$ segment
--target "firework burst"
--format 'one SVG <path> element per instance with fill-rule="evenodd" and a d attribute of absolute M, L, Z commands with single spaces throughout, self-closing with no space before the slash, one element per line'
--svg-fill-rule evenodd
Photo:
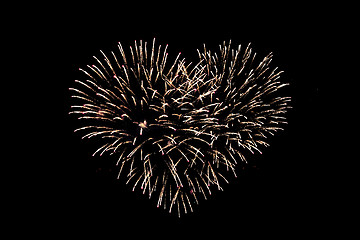
<path fill-rule="evenodd" d="M 106 153 L 118 156 L 119 175 L 126 176 L 126 183 L 131 185 L 133 190 L 138 189 L 150 197 L 156 195 L 157 207 L 162 207 L 170 212 L 176 209 L 179 217 L 182 212 L 193 211 L 193 204 L 198 204 L 200 197 L 207 198 L 213 189 L 222 190 L 221 184 L 227 181 L 228 171 L 236 177 L 235 167 L 240 160 L 246 162 L 244 151 L 261 152 L 261 147 L 269 146 L 265 139 L 279 130 L 286 120 L 284 115 L 289 107 L 290 98 L 277 96 L 274 92 L 286 85 L 278 82 L 281 72 L 269 67 L 272 57 L 271 53 L 259 63 L 255 63 L 255 55 L 249 46 L 245 49 L 231 49 L 231 43 L 220 45 L 220 51 L 213 54 L 205 48 L 202 52 L 198 50 L 199 60 L 197 64 L 187 64 L 180 52 L 172 62 L 168 61 L 167 45 L 163 47 L 156 44 L 154 39 L 151 45 L 141 41 L 125 51 L 119 42 L 117 51 L 107 55 L 101 51 L 101 61 L 95 56 L 96 65 L 88 65 L 86 69 L 80 69 L 86 76 L 86 80 L 75 80 L 77 88 L 70 88 L 75 93 L 71 96 L 76 99 L 69 114 L 76 114 L 85 126 L 74 130 L 83 134 L 83 138 L 91 138 L 103 143 L 94 153 L 101 156 Z"/>

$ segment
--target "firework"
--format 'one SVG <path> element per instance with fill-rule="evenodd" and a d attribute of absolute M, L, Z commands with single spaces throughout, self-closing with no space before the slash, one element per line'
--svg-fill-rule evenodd
<path fill-rule="evenodd" d="M 76 99 L 70 114 L 76 114 L 83 123 L 83 127 L 76 129 L 85 138 L 95 139 L 103 144 L 93 153 L 101 156 L 106 153 L 118 156 L 119 177 L 125 176 L 127 184 L 131 185 L 133 192 L 136 188 L 151 197 L 156 196 L 157 206 L 172 212 L 175 208 L 179 217 L 182 212 L 193 211 L 193 205 L 198 204 L 200 198 L 207 198 L 213 189 L 222 190 L 221 184 L 228 181 L 229 172 L 236 177 L 235 167 L 239 161 L 246 162 L 244 151 L 261 152 L 260 148 L 268 146 L 267 137 L 282 129 L 282 125 L 286 123 L 285 113 L 289 107 L 290 98 L 277 96 L 276 91 L 286 85 L 279 82 L 281 72 L 270 68 L 272 53 L 256 64 L 255 55 L 248 45 L 243 51 L 240 46 L 236 50 L 231 48 L 231 43 L 220 45 L 220 51 L 213 54 L 205 48 L 202 52 L 198 50 L 199 60 L 196 64 L 187 64 L 180 52 L 173 61 L 168 60 L 167 46 L 156 45 L 155 40 L 150 45 L 141 41 L 125 51 L 119 42 L 117 52 L 106 55 L 101 51 L 101 60 L 94 56 L 96 64 L 80 70 L 87 76 L 84 80 L 75 80 L 77 88 L 70 88 L 75 93 L 71 96 Z"/>

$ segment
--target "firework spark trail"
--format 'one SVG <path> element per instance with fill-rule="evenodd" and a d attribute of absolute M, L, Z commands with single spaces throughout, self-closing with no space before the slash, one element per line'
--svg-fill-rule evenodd
<path fill-rule="evenodd" d="M 228 181 L 225 175 L 229 171 L 236 177 L 236 166 L 239 160 L 245 162 L 244 151 L 261 152 L 260 148 L 269 146 L 267 137 L 282 129 L 281 125 L 286 123 L 285 113 L 289 107 L 290 98 L 276 96 L 276 91 L 285 86 L 279 80 L 281 71 L 274 70 L 270 71 L 271 53 L 256 65 L 255 56 L 249 44 L 243 52 L 240 45 L 237 49 L 231 49 L 231 41 L 220 46 L 220 52 L 211 53 L 205 46 L 203 52 L 198 50 L 199 62 L 193 66 L 181 58 L 180 52 L 171 63 L 167 52 L 168 46 L 157 46 L 154 39 L 149 49 L 147 42 L 138 41 L 126 51 L 119 42 L 117 52 L 111 52 L 110 57 L 100 50 L 102 59 L 94 56 L 97 65 L 87 65 L 87 69 L 78 69 L 86 75 L 86 80 L 74 80 L 78 88 L 70 88 L 75 102 L 70 113 L 78 116 L 85 126 L 79 128 L 74 131 L 84 134 L 82 138 L 93 138 L 102 144 L 93 154 L 102 155 L 106 153 L 118 155 L 119 179 L 123 172 L 127 184 L 133 183 L 132 191 L 139 188 L 143 194 L 148 193 L 149 198 L 157 194 L 157 207 L 162 206 L 170 212 L 176 207 L 179 217 L 182 212 L 193 211 L 192 204 L 199 203 L 198 199 L 201 195 L 206 199 L 211 193 L 211 186 L 215 185 L 218 190 L 223 190 L 220 183 Z M 129 171 L 124 173 L 127 165 Z"/>

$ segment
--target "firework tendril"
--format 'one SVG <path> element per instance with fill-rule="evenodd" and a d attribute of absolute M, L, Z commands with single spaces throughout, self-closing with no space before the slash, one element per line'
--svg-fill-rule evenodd
<path fill-rule="evenodd" d="M 117 156 L 118 177 L 125 176 L 127 184 L 131 185 L 133 191 L 138 189 L 150 197 L 155 196 L 158 207 L 162 207 L 170 212 L 176 210 L 179 217 L 182 212 L 186 213 L 193 210 L 193 205 L 198 204 L 200 198 L 207 198 L 214 189 L 223 190 L 220 184 L 228 183 L 227 178 L 232 175 L 236 176 L 235 168 L 238 162 L 246 162 L 244 152 L 261 153 L 261 148 L 269 146 L 267 137 L 279 131 L 286 122 L 286 113 L 289 108 L 290 97 L 283 97 L 276 95 L 278 90 L 287 85 L 279 81 L 281 71 L 269 68 L 272 57 L 271 53 L 260 61 L 256 61 L 254 53 L 249 45 L 243 50 L 240 44 L 237 49 L 231 49 L 231 42 L 220 45 L 219 51 L 213 53 L 204 47 L 203 51 L 198 50 L 199 60 L 196 64 L 186 62 L 180 52 L 173 61 L 168 60 L 167 46 L 156 45 L 155 38 L 150 46 L 147 42 L 140 41 L 125 51 L 119 42 L 117 51 L 107 55 L 101 50 L 101 60 L 94 56 L 95 64 L 79 70 L 85 74 L 84 80 L 75 80 L 76 88 L 70 88 L 74 99 L 70 114 L 76 115 L 83 125 L 74 131 L 81 133 L 83 138 L 95 139 L 102 145 L 93 153 L 101 156 L 106 153 Z"/>

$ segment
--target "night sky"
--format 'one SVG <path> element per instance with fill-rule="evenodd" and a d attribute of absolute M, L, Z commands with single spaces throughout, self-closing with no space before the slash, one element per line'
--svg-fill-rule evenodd
<path fill-rule="evenodd" d="M 65 170 L 61 178 L 66 217 L 68 224 L 77 229 L 78 224 L 84 224 L 84 231 L 89 233 L 112 234 L 116 238 L 139 236 L 163 236 L 167 238 L 180 236 L 210 236 L 220 234 L 244 233 L 257 235 L 288 236 L 299 236 L 317 228 L 318 220 L 324 213 L 321 203 L 321 190 L 318 175 L 321 158 L 318 149 L 320 132 L 321 96 L 320 82 L 317 75 L 313 73 L 317 63 L 323 58 L 322 53 L 318 48 L 321 44 L 326 27 L 318 28 L 323 23 L 316 20 L 316 14 L 305 7 L 300 11 L 290 7 L 274 10 L 265 8 L 261 11 L 256 7 L 228 6 L 224 9 L 213 6 L 209 8 L 185 6 L 169 6 L 163 9 L 139 5 L 128 8 L 115 9 L 110 6 L 97 10 L 95 5 L 90 11 L 81 8 L 72 10 L 68 17 L 70 21 L 65 24 L 59 23 L 62 39 L 58 55 L 61 60 L 58 70 L 59 82 L 63 91 L 63 152 L 65 156 L 60 163 Z M 168 52 L 175 57 L 179 51 L 188 59 L 197 60 L 197 50 L 205 43 L 209 49 L 215 49 L 225 40 L 231 39 L 234 47 L 239 44 L 246 45 L 250 42 L 258 57 L 263 57 L 270 52 L 274 53 L 272 66 L 285 71 L 280 80 L 290 83 L 285 92 L 292 97 L 292 108 L 288 113 L 288 124 L 285 129 L 269 140 L 270 147 L 263 149 L 263 154 L 247 155 L 251 164 L 237 170 L 238 179 L 230 179 L 229 185 L 223 184 L 224 192 L 215 191 L 208 201 L 201 199 L 200 204 L 194 207 L 194 212 L 183 216 L 179 220 L 176 214 L 169 215 L 167 211 L 156 208 L 156 199 L 149 199 L 138 191 L 132 192 L 130 186 L 126 186 L 124 181 L 116 180 L 117 170 L 113 165 L 114 159 L 106 155 L 101 158 L 91 156 L 97 145 L 91 141 L 81 140 L 81 135 L 72 133 L 74 129 L 82 125 L 74 117 L 67 114 L 71 104 L 69 88 L 74 86 L 74 80 L 85 76 L 77 68 L 95 63 L 92 55 L 100 56 L 100 49 L 107 53 L 116 49 L 119 40 L 125 49 L 136 40 L 151 42 L 154 36 L 160 44 L 169 44 Z"/>

